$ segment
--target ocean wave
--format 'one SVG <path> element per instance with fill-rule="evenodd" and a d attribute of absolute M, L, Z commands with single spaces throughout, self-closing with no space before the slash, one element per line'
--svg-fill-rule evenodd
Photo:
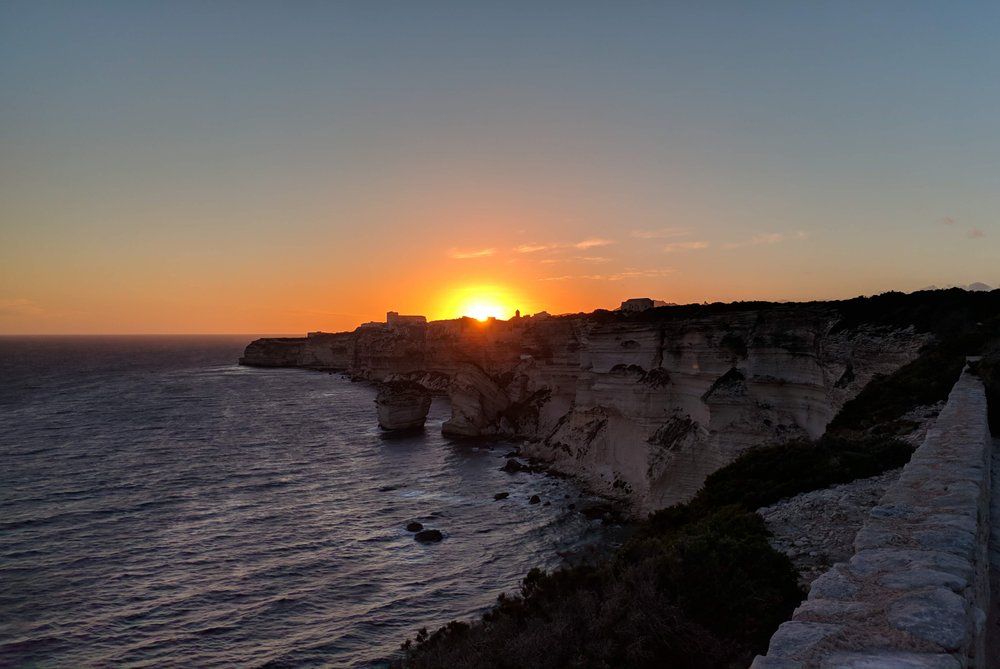
<path fill-rule="evenodd" d="M 377 665 L 418 629 L 483 612 L 502 591 L 515 589 L 529 568 L 558 564 L 557 550 L 580 544 L 590 525 L 562 508 L 564 495 L 579 496 L 570 481 L 499 472 L 506 450 L 453 444 L 434 428 L 447 414 L 437 399 L 426 432 L 386 442 L 375 425 L 372 388 L 333 375 L 284 370 L 253 370 L 233 365 L 244 342 L 225 340 L 86 339 L 44 343 L 4 354 L 9 377 L 0 393 L 0 424 L 5 425 L 0 467 L 0 666 L 324 667 Z M 440 544 L 419 544 L 405 528 L 414 519 L 445 534 Z M 536 493 L 555 503 L 548 507 L 526 503 Z M 499 491 L 510 491 L 508 501 L 493 500 Z"/>

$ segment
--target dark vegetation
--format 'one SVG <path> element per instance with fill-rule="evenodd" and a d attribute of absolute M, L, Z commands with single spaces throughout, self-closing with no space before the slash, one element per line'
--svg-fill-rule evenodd
<path fill-rule="evenodd" d="M 918 358 L 891 375 L 875 379 L 833 419 L 825 436 L 815 442 L 785 443 L 754 449 L 710 476 L 692 501 L 656 512 L 638 526 L 631 540 L 609 562 L 561 569 L 552 573 L 530 572 L 516 595 L 501 595 L 496 606 L 475 624 L 453 622 L 431 634 L 422 629 L 415 640 L 407 641 L 397 667 L 491 667 L 499 669 L 555 667 L 619 668 L 660 666 L 684 669 L 747 667 L 754 654 L 763 652 L 772 633 L 803 598 L 792 563 L 768 546 L 766 526 L 755 510 L 790 495 L 877 474 L 904 464 L 911 455 L 909 446 L 893 437 L 908 430 L 901 418 L 911 407 L 945 400 L 969 353 L 985 355 L 976 369 L 987 385 L 993 431 L 1000 434 L 1000 292 L 935 291 L 905 295 L 892 293 L 875 297 L 811 305 L 838 310 L 842 319 L 833 327 L 850 331 L 862 325 L 915 329 L 935 336 Z M 764 303 L 739 303 L 732 305 L 694 305 L 656 309 L 636 316 L 644 318 L 685 317 L 698 312 L 787 307 Z M 599 319 L 630 318 L 604 311 L 593 316 Z"/>
<path fill-rule="evenodd" d="M 969 332 L 977 322 L 984 324 L 1000 314 L 1000 289 L 989 292 L 972 292 L 954 288 L 945 290 L 930 290 L 911 293 L 890 292 L 868 297 L 863 296 L 845 300 L 790 303 L 759 301 L 745 301 L 667 306 L 632 314 L 624 314 L 617 311 L 597 310 L 591 314 L 579 314 L 601 322 L 611 322 L 621 320 L 655 321 L 699 317 L 759 310 L 779 310 L 795 313 L 830 311 L 840 317 L 833 331 L 852 330 L 862 325 L 881 327 L 904 328 L 911 325 L 919 332 L 930 332 L 941 335 Z"/>
<path fill-rule="evenodd" d="M 484 667 L 511 668 L 588 667 L 746 667 L 754 651 L 763 647 L 775 627 L 783 621 L 802 598 L 790 561 L 769 547 L 762 518 L 737 507 L 726 507 L 663 532 L 650 533 L 632 541 L 611 562 L 558 570 L 549 574 L 534 570 L 525 578 L 518 595 L 501 595 L 496 606 L 476 625 L 454 622 L 430 634 L 421 630 L 414 642 L 404 643 L 406 667 Z"/>
<path fill-rule="evenodd" d="M 955 347 L 946 347 L 939 345 L 924 351 L 917 359 L 901 368 L 891 376 L 874 378 L 854 399 L 847 402 L 828 427 L 828 433 L 856 435 L 872 431 L 884 433 L 907 428 L 897 420 L 913 406 L 928 405 L 945 400 L 966 363 L 966 354 Z"/>
<path fill-rule="evenodd" d="M 889 327 L 902 327 L 913 326 L 917 332 L 931 332 L 941 339 L 965 338 L 971 347 L 982 346 L 983 326 L 996 325 L 996 319 L 1000 312 L 1000 289 L 989 292 L 970 292 L 955 288 L 946 290 L 921 291 L 908 294 L 892 292 L 870 297 L 860 297 L 837 302 L 815 303 L 834 306 L 843 316 L 833 330 L 852 330 L 861 325 Z"/>
<path fill-rule="evenodd" d="M 889 377 L 875 379 L 853 400 L 847 403 L 828 428 L 828 433 L 847 435 L 877 432 L 887 434 L 907 428 L 898 418 L 912 406 L 944 400 L 965 364 L 968 355 L 983 355 L 982 360 L 973 367 L 983 379 L 989 404 L 990 427 L 993 434 L 1000 434 L 1000 289 L 989 292 L 970 292 L 952 289 L 939 291 L 924 291 L 912 294 L 890 293 L 870 298 L 858 298 L 839 303 L 843 316 L 833 329 L 852 329 L 862 324 L 899 327 L 912 326 L 916 331 L 932 333 L 935 337 L 919 358 Z"/>
<path fill-rule="evenodd" d="M 906 442 L 884 437 L 867 437 L 859 439 L 846 439 L 826 436 L 814 442 L 799 441 L 754 449 L 708 477 L 704 486 L 686 506 L 698 516 L 729 504 L 748 510 L 755 510 L 796 494 L 872 476 L 903 465 L 909 461 L 912 450 Z M 652 526 L 657 527 L 658 514 L 653 514 L 648 521 Z"/>
<path fill-rule="evenodd" d="M 500 597 L 497 605 L 477 624 L 454 622 L 430 634 L 423 631 L 405 645 L 404 667 L 494 667 L 498 669 L 558 667 L 612 668 L 662 666 L 697 669 L 747 667 L 755 654 L 763 652 L 772 633 L 803 598 L 794 568 L 786 557 L 770 548 L 765 523 L 754 510 L 788 495 L 879 473 L 907 462 L 911 449 L 896 440 L 874 437 L 859 441 L 828 439 L 817 444 L 799 443 L 755 449 L 711 476 L 693 501 L 656 512 L 640 525 L 632 539 L 607 563 L 566 568 L 547 574 L 534 569 L 525 579 L 518 594 Z"/>

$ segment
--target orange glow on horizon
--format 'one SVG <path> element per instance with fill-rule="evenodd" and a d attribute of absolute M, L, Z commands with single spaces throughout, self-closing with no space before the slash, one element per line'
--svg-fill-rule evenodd
<path fill-rule="evenodd" d="M 509 319 L 514 316 L 520 302 L 510 290 L 500 286 L 492 285 L 490 286 L 468 286 L 452 290 L 442 301 L 437 310 L 439 318 L 451 318 L 470 317 L 484 322 L 491 317 L 503 320 Z"/>
<path fill-rule="evenodd" d="M 488 302 L 477 302 L 470 305 L 465 309 L 463 315 L 474 318 L 480 321 L 485 321 L 491 318 L 503 318 L 504 307 Z"/>

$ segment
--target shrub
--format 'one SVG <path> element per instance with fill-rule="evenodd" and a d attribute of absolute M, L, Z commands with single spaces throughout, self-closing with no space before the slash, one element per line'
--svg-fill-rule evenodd
<path fill-rule="evenodd" d="M 943 344 L 924 352 L 915 360 L 890 375 L 873 379 L 855 398 L 847 402 L 828 427 L 828 433 L 863 433 L 879 426 L 890 430 L 893 422 L 915 406 L 932 404 L 945 400 L 965 365 L 966 352 L 962 350 L 962 343 L 954 340 L 948 344 Z"/>
<path fill-rule="evenodd" d="M 416 669 L 439 667 L 529 668 L 558 667 L 629 668 L 655 665 L 689 669 L 721 669 L 749 664 L 754 654 L 764 652 L 771 634 L 803 598 L 791 561 L 770 547 L 765 522 L 753 510 L 790 495 L 879 473 L 907 462 L 912 449 L 905 443 L 876 435 L 858 440 L 836 437 L 753 449 L 711 476 L 692 501 L 653 513 L 611 562 L 546 572 L 531 570 L 515 596 L 500 595 L 497 605 L 475 625 L 453 622 L 429 635 L 424 631 L 403 646 L 406 652 L 399 665 Z"/>
<path fill-rule="evenodd" d="M 454 622 L 421 640 L 409 650 L 404 661 L 406 667 L 479 667 L 500 669 L 566 667 L 588 667 L 601 668 L 667 666 L 689 669 L 720 667 L 748 658 L 727 642 L 691 620 L 655 586 L 657 579 L 651 563 L 636 563 L 615 574 L 606 566 L 596 570 L 569 569 L 547 574 L 535 573 L 524 581 L 528 594 L 503 598 L 481 623 L 467 627 Z"/>
<path fill-rule="evenodd" d="M 766 529 L 760 516 L 728 507 L 668 535 L 649 537 L 631 544 L 612 563 L 558 570 L 550 574 L 533 569 L 524 580 L 519 595 L 502 597 L 479 625 L 467 626 L 454 622 L 430 635 L 419 634 L 416 646 L 408 645 L 405 667 L 634 667 L 665 666 L 694 669 L 746 666 L 755 654 L 763 651 L 774 628 L 790 614 L 802 597 L 791 562 L 768 546 Z"/>
<path fill-rule="evenodd" d="M 853 440 L 836 437 L 825 437 L 816 442 L 802 441 L 752 449 L 727 466 L 710 475 L 690 504 L 694 513 L 698 514 L 727 505 L 734 505 L 750 512 L 792 495 L 878 474 L 903 465 L 909 460 L 913 450 L 908 444 L 895 439 L 876 436 Z"/>
<path fill-rule="evenodd" d="M 797 574 L 788 558 L 770 548 L 766 525 L 760 516 L 735 506 L 727 506 L 664 535 L 646 540 L 660 545 L 659 554 L 653 558 L 657 564 L 658 583 L 689 618 L 715 633 L 731 639 L 757 652 L 763 652 L 774 629 L 789 616 L 803 596 L 796 582 Z M 650 553 L 637 544 L 626 549 L 626 554 Z"/>

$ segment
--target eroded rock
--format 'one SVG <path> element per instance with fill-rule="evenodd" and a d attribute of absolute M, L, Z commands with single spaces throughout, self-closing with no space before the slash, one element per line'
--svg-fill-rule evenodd
<path fill-rule="evenodd" d="M 442 433 L 449 436 L 464 437 L 477 437 L 498 435 L 499 431 L 499 419 L 510 404 L 510 400 L 496 382 L 479 366 L 468 363 L 461 366 L 452 379 L 448 389 L 452 410 L 452 417 L 442 425 Z"/>
<path fill-rule="evenodd" d="M 247 364 L 314 364 L 322 358 L 328 366 L 343 365 L 353 377 L 378 382 L 394 378 L 414 381 L 423 387 L 440 391 L 446 382 L 453 411 L 442 432 L 453 437 L 506 437 L 522 441 L 521 454 L 548 463 L 550 469 L 578 477 L 596 492 L 619 499 L 637 515 L 689 499 L 709 475 L 747 449 L 763 444 L 819 436 L 836 412 L 877 374 L 888 374 L 913 359 L 928 337 L 909 328 L 890 328 L 843 322 L 843 314 L 833 306 L 772 305 L 761 308 L 667 312 L 626 319 L 610 315 L 523 318 L 485 323 L 463 318 L 416 325 L 368 324 L 351 333 L 309 338 L 308 343 L 261 339 L 247 348 Z M 422 400 L 389 407 L 383 427 L 396 427 L 393 414 L 415 412 L 417 417 L 402 416 L 399 424 L 406 426 L 418 423 Z"/>
<path fill-rule="evenodd" d="M 431 403 L 431 393 L 421 385 L 411 381 L 389 381 L 379 385 L 376 400 L 379 426 L 385 431 L 401 431 L 418 430 L 423 428 Z"/>

